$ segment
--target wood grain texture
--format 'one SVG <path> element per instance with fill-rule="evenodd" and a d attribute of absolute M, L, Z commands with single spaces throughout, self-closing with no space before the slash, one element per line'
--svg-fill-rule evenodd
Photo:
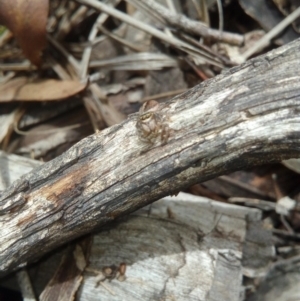
<path fill-rule="evenodd" d="M 47 258 L 28 268 L 33 287 L 40 300 L 73 300 L 74 293 L 71 289 L 81 284 L 76 296 L 76 301 L 108 300 L 112 301 L 129 300 L 179 300 L 207 300 L 238 301 L 242 299 L 244 288 L 242 284 L 242 276 L 245 272 L 245 258 L 262 264 L 255 270 L 268 269 L 274 258 L 273 245 L 272 239 L 257 242 L 254 236 L 249 237 L 249 228 L 254 224 L 260 237 L 265 231 L 260 223 L 262 215 L 260 210 L 218 202 L 184 193 L 180 193 L 177 197 L 166 197 L 152 204 L 151 210 L 146 207 L 126 217 L 106 226 L 92 236 L 91 251 L 85 256 L 86 268 L 79 274 L 78 268 L 76 250 L 83 247 L 82 240 L 78 240 L 63 249 L 63 257 L 61 248 Z M 126 266 L 125 277 L 122 281 L 115 275 L 107 280 L 103 275 L 103 271 L 109 267 L 118 267 L 122 263 Z M 11 281 L 2 281 L 0 285 L 12 288 L 17 286 Z M 88 235 L 85 241 L 90 240 Z M 82 281 L 78 276 L 82 275 Z"/>
<path fill-rule="evenodd" d="M 104 224 L 167 195 L 171 194 L 192 184 L 204 181 L 225 173 L 259 164 L 275 162 L 294 157 L 299 157 L 300 141 L 300 89 L 298 72 L 300 65 L 300 40 L 294 42 L 228 71 L 195 87 L 161 106 L 161 112 L 167 115 L 172 133 L 166 146 L 158 144 L 149 147 L 138 140 L 135 130 L 136 117 L 132 117 L 122 123 L 82 140 L 62 155 L 27 174 L 2 193 L 0 199 L 0 274 L 6 273 L 38 258 L 52 249 L 75 238 L 87 233 Z"/>
<path fill-rule="evenodd" d="M 108 300 L 112 301 L 127 300 L 174 300 L 239 301 L 243 291 L 242 284 L 242 261 L 243 249 L 249 221 L 261 221 L 261 210 L 220 203 L 204 198 L 181 193 L 176 197 L 166 197 L 153 204 L 149 217 L 146 210 L 142 210 L 96 234 L 94 238 L 89 259 L 89 265 L 84 274 L 84 280 L 77 296 L 77 301 L 85 301 Z M 97 275 L 88 270 L 102 271 L 104 267 L 114 265 L 118 266 L 122 261 L 126 264 L 126 279 L 121 282 L 114 278 L 110 281 L 105 280 L 97 285 Z"/>

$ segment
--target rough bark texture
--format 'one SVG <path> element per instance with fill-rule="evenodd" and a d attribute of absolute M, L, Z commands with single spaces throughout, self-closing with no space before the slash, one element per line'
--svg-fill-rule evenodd
<path fill-rule="evenodd" d="M 101 295 L 101 300 L 113 301 L 128 300 L 174 300 L 239 301 L 243 294 L 242 279 L 242 265 L 243 247 L 249 221 L 259 222 L 261 218 L 260 210 L 225 204 L 181 193 L 176 197 L 166 197 L 153 204 L 150 216 L 143 210 L 123 221 L 113 227 L 94 236 L 89 263 L 89 268 L 95 270 L 102 271 L 105 266 L 118 265 L 122 262 L 126 263 L 125 281 L 121 282 L 113 278 L 111 282 L 104 281 L 110 290 L 101 285 L 96 285 L 97 275 L 87 270 L 84 274 L 84 280 L 77 296 L 77 301 L 97 301 Z M 257 243 L 257 253 L 262 247 Z M 270 265 L 271 252 L 267 261 Z M 267 249 L 271 251 L 271 244 Z"/>
<path fill-rule="evenodd" d="M 169 300 L 238 301 L 243 299 L 242 275 L 250 268 L 245 266 L 244 257 L 255 262 L 260 261 L 260 266 L 251 270 L 260 272 L 263 267 L 267 269 L 274 259 L 274 255 L 271 237 L 272 233 L 263 229 L 260 225 L 262 214 L 260 210 L 218 202 L 184 193 L 180 193 L 177 197 L 166 197 L 153 204 L 150 210 L 146 207 L 123 219 L 102 228 L 100 232 L 70 245 L 62 255 L 61 249 L 50 257 L 28 268 L 34 291 L 41 301 L 66 301 L 73 300 L 76 289 L 81 285 L 76 295 L 76 301 L 108 300 L 113 301 L 130 300 L 134 301 Z M 126 266 L 125 277 L 122 282 L 114 272 L 110 278 L 103 277 L 106 268 L 117 269 L 122 262 Z M 264 242 L 248 236 L 250 225 L 255 224 L 260 237 L 264 234 Z M 9 276 L 6 281 L 2 279 L 1 285 L 12 288 L 17 287 Z M 87 244 L 91 245 L 90 252 L 85 252 Z M 77 267 L 82 265 L 83 269 Z"/>
<path fill-rule="evenodd" d="M 26 175 L 1 194 L 0 201 L 0 275 L 36 259 L 57 246 L 89 232 L 102 225 L 116 218 L 197 182 L 201 182 L 225 173 L 263 163 L 274 162 L 293 157 L 299 157 L 300 141 L 300 88 L 298 72 L 300 65 L 299 40 L 258 58 L 249 61 L 197 86 L 163 105 L 160 111 L 165 114 L 172 132 L 167 145 L 145 145 L 138 140 L 135 129 L 136 118 L 132 117 L 123 123 L 82 140 L 61 156 L 45 164 Z"/>

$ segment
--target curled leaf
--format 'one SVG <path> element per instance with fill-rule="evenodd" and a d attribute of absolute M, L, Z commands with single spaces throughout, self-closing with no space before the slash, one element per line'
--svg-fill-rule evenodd
<path fill-rule="evenodd" d="M 39 66 L 41 62 L 41 53 L 46 45 L 46 26 L 49 7 L 49 0 L 0 0 L 0 23 L 8 27 L 13 33 L 20 45 L 26 57 L 35 65 Z"/>

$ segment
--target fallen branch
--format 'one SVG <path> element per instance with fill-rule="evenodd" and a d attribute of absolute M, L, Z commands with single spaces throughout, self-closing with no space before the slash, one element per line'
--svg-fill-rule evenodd
<path fill-rule="evenodd" d="M 300 88 L 298 72 L 300 65 L 300 39 L 258 58 L 252 60 L 223 74 L 201 84 L 161 106 L 160 112 L 164 115 L 172 134 L 165 146 L 158 143 L 151 146 L 139 141 L 135 129 L 136 117 L 132 117 L 120 124 L 82 140 L 62 155 L 27 174 L 1 194 L 0 201 L 0 274 L 4 274 L 37 259 L 56 247 L 94 230 L 104 224 L 154 201 L 196 183 L 204 181 L 226 173 L 260 164 L 275 162 L 294 157 L 299 157 L 300 141 Z"/>

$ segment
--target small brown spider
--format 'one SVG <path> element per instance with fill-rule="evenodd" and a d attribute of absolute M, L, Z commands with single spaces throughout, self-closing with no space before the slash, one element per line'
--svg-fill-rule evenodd
<path fill-rule="evenodd" d="M 169 128 L 166 122 L 165 123 L 164 115 L 160 112 L 159 107 L 160 107 L 158 102 L 154 100 L 149 100 L 143 104 L 139 111 L 138 119 L 136 124 L 137 134 L 140 140 L 146 143 L 153 144 L 160 138 L 160 139 L 163 144 L 166 143 L 169 137 Z"/>

